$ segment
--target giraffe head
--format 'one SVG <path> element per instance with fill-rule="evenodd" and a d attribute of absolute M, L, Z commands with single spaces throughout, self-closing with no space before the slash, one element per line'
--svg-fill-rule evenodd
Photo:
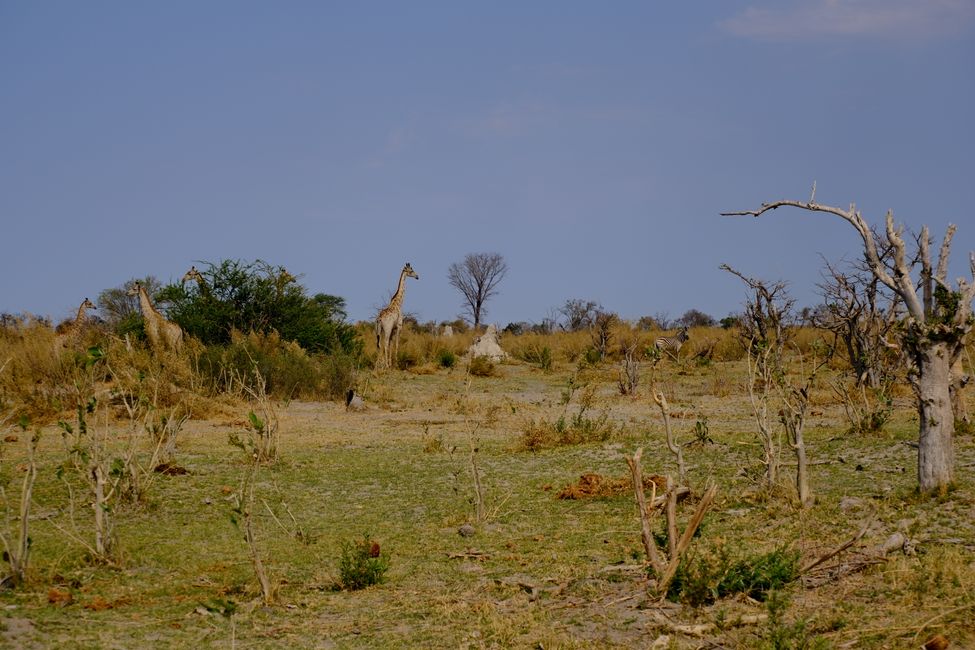
<path fill-rule="evenodd" d="M 132 296 L 138 296 L 143 288 L 141 281 L 135 280 L 130 288 L 126 292 L 127 295 Z"/>
<path fill-rule="evenodd" d="M 194 280 L 200 282 L 205 280 L 202 275 L 196 268 L 194 264 L 190 269 L 190 270 L 185 273 L 181 280 L 182 284 L 189 280 Z"/>
<path fill-rule="evenodd" d="M 96 305 L 86 297 L 80 306 L 80 310 L 93 309 L 97 309 Z"/>
<path fill-rule="evenodd" d="M 419 279 L 419 275 L 415 273 L 410 263 L 408 262 L 404 267 L 402 273 L 406 276 L 411 277 L 415 279 Z"/>
<path fill-rule="evenodd" d="M 296 276 L 288 272 L 285 268 L 281 267 L 280 272 L 278 278 L 281 285 L 285 285 L 289 283 L 297 280 Z"/>

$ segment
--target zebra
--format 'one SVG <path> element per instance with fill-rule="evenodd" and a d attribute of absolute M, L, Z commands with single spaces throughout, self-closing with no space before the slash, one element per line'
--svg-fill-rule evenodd
<path fill-rule="evenodd" d="M 675 336 L 663 337 L 657 338 L 654 343 L 654 349 L 659 353 L 665 352 L 676 360 L 680 350 L 685 341 L 689 340 L 688 329 L 686 326 L 681 328 Z"/>

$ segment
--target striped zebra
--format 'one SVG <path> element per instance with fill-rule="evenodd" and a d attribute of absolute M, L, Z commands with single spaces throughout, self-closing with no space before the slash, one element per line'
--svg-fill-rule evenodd
<path fill-rule="evenodd" d="M 660 337 L 655 340 L 654 345 L 655 350 L 661 353 L 665 352 L 673 358 L 677 360 L 681 347 L 689 338 L 687 326 L 681 328 L 676 335 L 667 337 Z"/>

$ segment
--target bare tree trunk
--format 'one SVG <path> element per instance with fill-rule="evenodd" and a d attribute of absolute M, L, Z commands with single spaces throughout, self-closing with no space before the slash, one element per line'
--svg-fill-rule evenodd
<path fill-rule="evenodd" d="M 933 342 L 919 350 L 917 356 L 917 374 L 915 386 L 917 392 L 920 429 L 919 440 L 918 471 L 919 488 L 923 492 L 944 492 L 953 479 L 954 456 L 952 440 L 954 428 L 954 414 L 949 386 L 950 364 L 948 344 L 943 342 Z"/>
<path fill-rule="evenodd" d="M 675 441 L 672 430 L 669 415 L 669 406 L 663 394 L 654 388 L 652 392 L 653 399 L 660 409 L 665 424 L 666 442 L 669 450 L 675 456 L 678 467 L 679 486 L 683 486 L 687 485 L 686 476 L 686 468 L 684 459 L 682 446 Z"/>
<path fill-rule="evenodd" d="M 100 559 L 107 560 L 111 557 L 112 550 L 111 525 L 107 506 L 106 483 L 105 475 L 100 465 L 95 465 L 92 470 L 92 475 L 95 499 L 93 504 L 95 523 L 95 550 Z"/>
<path fill-rule="evenodd" d="M 808 472 L 808 462 L 803 437 L 802 429 L 800 426 L 795 432 L 793 446 L 797 459 L 797 468 L 796 483 L 799 501 L 802 507 L 806 507 L 812 503 L 812 495 L 809 487 Z"/>
<path fill-rule="evenodd" d="M 779 449 L 771 421 L 769 403 L 773 386 L 772 367 L 768 361 L 768 355 L 772 353 L 772 348 L 767 348 L 759 353 L 753 353 L 749 347 L 747 356 L 748 366 L 748 386 L 749 398 L 759 431 L 759 436 L 762 443 L 764 455 L 763 463 L 766 469 L 766 486 L 770 493 L 773 489 L 778 479 Z M 756 392 L 756 383 L 760 385 Z"/>

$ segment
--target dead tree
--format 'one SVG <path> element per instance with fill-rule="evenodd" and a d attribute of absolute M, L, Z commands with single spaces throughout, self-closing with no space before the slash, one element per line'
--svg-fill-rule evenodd
<path fill-rule="evenodd" d="M 747 348 L 748 376 L 748 393 L 764 454 L 762 461 L 765 467 L 765 481 L 767 490 L 771 492 L 778 480 L 778 470 L 780 463 L 781 436 L 777 434 L 773 427 L 771 401 L 775 383 L 774 371 L 775 363 L 769 361 L 774 348 L 754 349 L 751 345 Z"/>
<path fill-rule="evenodd" d="M 827 262 L 823 283 L 819 285 L 824 301 L 824 308 L 814 314 L 812 320 L 814 325 L 831 332 L 843 345 L 853 372 L 855 385 L 879 389 L 888 388 L 900 364 L 899 356 L 890 343 L 898 318 L 899 299 L 892 293 L 862 263 L 846 273 Z M 888 247 L 877 253 L 886 267 L 892 249 Z"/>
<path fill-rule="evenodd" d="M 784 380 L 784 351 L 789 334 L 787 328 L 792 319 L 794 300 L 786 293 L 786 284 L 781 281 L 770 283 L 744 275 L 726 264 L 719 267 L 738 277 L 749 287 L 751 293 L 745 304 L 745 310 L 739 320 L 740 332 L 747 355 L 748 367 L 748 392 L 760 439 L 763 445 L 766 487 L 771 492 L 778 480 L 778 471 L 780 463 L 781 435 L 776 431 L 772 415 L 775 410 L 771 404 L 776 387 L 781 387 Z"/>
<path fill-rule="evenodd" d="M 807 409 L 810 399 L 810 391 L 814 384 L 817 374 L 828 362 L 832 354 L 831 349 L 821 361 L 814 360 L 811 372 L 807 375 L 800 369 L 800 382 L 784 381 L 780 387 L 782 407 L 780 411 L 780 419 L 785 429 L 789 443 L 795 454 L 797 463 L 796 488 L 800 507 L 805 508 L 812 504 L 813 498 L 809 485 L 808 470 L 809 463 L 804 440 L 804 429 Z M 804 365 L 799 354 L 800 368 Z"/>
<path fill-rule="evenodd" d="M 506 274 L 507 266 L 502 256 L 497 253 L 477 253 L 466 255 L 463 263 L 452 263 L 448 271 L 448 282 L 462 294 L 465 310 L 470 314 L 475 332 L 479 328 L 486 311 L 484 304 L 497 293 L 497 286 Z"/>
<path fill-rule="evenodd" d="M 736 276 L 748 286 L 752 294 L 745 304 L 745 310 L 739 320 L 741 341 L 760 364 L 766 360 L 774 364 L 773 372 L 777 374 L 781 372 L 781 365 L 789 335 L 787 327 L 792 319 L 791 313 L 795 302 L 786 292 L 786 282 L 778 281 L 771 284 L 745 275 L 726 264 L 722 264 L 720 268 Z M 764 349 L 771 349 L 770 355 L 763 354 Z"/>
<path fill-rule="evenodd" d="M 613 332 L 612 331 L 613 327 L 619 320 L 618 316 L 614 313 L 601 310 L 597 310 L 590 328 L 590 335 L 594 349 L 598 354 L 600 360 L 604 360 L 608 354 Z"/>
<path fill-rule="evenodd" d="M 665 595 L 671 582 L 675 576 L 681 560 L 691 543 L 695 533 L 712 503 L 718 488 L 712 484 L 707 487 L 694 513 L 688 522 L 682 534 L 678 535 L 676 516 L 676 506 L 679 489 L 674 486 L 672 480 L 668 477 L 665 499 L 667 523 L 668 549 L 659 549 L 652 533 L 652 520 L 656 513 L 656 483 L 652 483 L 652 494 L 648 504 L 644 490 L 641 463 L 643 449 L 641 446 L 632 457 L 624 457 L 631 473 L 635 496 L 641 522 L 641 537 L 648 560 L 657 578 L 656 591 L 658 595 Z"/>
<path fill-rule="evenodd" d="M 969 255 L 972 283 L 960 278 L 954 290 L 948 283 L 947 276 L 951 241 L 955 231 L 955 225 L 949 225 L 940 249 L 937 266 L 933 266 L 930 249 L 931 240 L 927 226 L 922 227 L 918 242 L 917 257 L 909 261 L 902 227 L 895 225 L 892 211 L 887 211 L 883 236 L 872 231 L 854 205 L 844 209 L 815 203 L 815 186 L 810 201 L 786 200 L 763 204 L 759 210 L 721 213 L 726 216 L 758 216 L 780 207 L 792 207 L 835 215 L 852 225 L 862 239 L 866 264 L 873 275 L 902 300 L 907 313 L 900 327 L 900 342 L 913 366 L 909 378 L 915 391 L 919 416 L 918 474 L 919 488 L 923 493 L 944 492 L 953 480 L 954 466 L 953 436 L 955 427 L 951 396 L 951 368 L 963 350 L 965 337 L 972 328 L 972 301 L 975 296 L 975 251 Z M 888 246 L 892 249 L 892 269 L 885 265 L 879 252 Z M 911 275 L 917 270 L 917 278 Z"/>

